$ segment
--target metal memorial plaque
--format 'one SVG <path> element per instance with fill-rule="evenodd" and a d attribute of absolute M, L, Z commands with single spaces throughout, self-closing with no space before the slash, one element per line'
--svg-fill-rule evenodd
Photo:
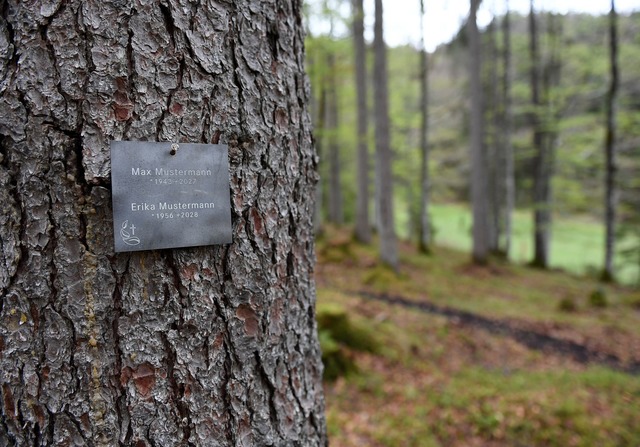
<path fill-rule="evenodd" d="M 228 157 L 227 145 L 114 141 L 111 145 L 111 165 L 115 252 L 121 252 L 232 243 Z"/>

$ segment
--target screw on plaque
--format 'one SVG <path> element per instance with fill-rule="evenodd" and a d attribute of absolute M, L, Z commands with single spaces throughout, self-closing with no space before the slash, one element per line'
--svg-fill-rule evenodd
<path fill-rule="evenodd" d="M 174 154 L 175 156 L 179 148 L 179 145 L 177 143 L 173 143 L 171 146 L 170 154 L 173 156 Z"/>

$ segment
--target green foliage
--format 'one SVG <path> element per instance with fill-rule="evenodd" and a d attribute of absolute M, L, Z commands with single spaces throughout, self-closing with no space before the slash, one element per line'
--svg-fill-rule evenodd
<path fill-rule="evenodd" d="M 608 306 L 608 302 L 607 298 L 606 293 L 602 288 L 598 288 L 592 292 L 589 296 L 589 302 L 592 307 L 600 308 L 604 308 Z"/>
<path fill-rule="evenodd" d="M 323 377 L 325 381 L 334 381 L 341 377 L 347 376 L 357 371 L 355 362 L 333 337 L 330 330 L 320 329 L 318 332 L 319 341 L 322 352 L 322 361 L 324 366 Z"/>
<path fill-rule="evenodd" d="M 565 312 L 575 312 L 579 309 L 576 303 L 574 298 L 571 296 L 564 296 L 559 302 L 558 307 L 560 311 Z"/>
<path fill-rule="evenodd" d="M 393 290 L 396 285 L 401 282 L 406 281 L 407 277 L 405 274 L 396 272 L 391 268 L 385 265 L 379 264 L 369 270 L 363 278 L 363 283 L 374 288 L 379 291 L 386 292 Z"/>
<path fill-rule="evenodd" d="M 324 241 L 318 244 L 317 247 L 318 252 L 323 259 L 328 262 L 339 263 L 348 261 L 354 259 L 355 255 L 352 248 L 352 241 L 347 239 L 344 240 L 328 242 Z"/>
<path fill-rule="evenodd" d="M 372 330 L 365 326 L 354 322 L 343 307 L 335 304 L 319 304 L 317 310 L 318 333 L 321 347 L 324 367 L 324 379 L 330 381 L 335 380 L 339 377 L 346 376 L 357 371 L 351 352 L 355 351 L 375 353 L 379 351 L 380 347 Z"/>
<path fill-rule="evenodd" d="M 319 306 L 317 318 L 319 327 L 329 331 L 333 339 L 344 346 L 357 351 L 374 353 L 379 350 L 379 345 L 372 330 L 368 327 L 355 322 L 350 318 L 345 309 L 335 305 Z"/>
<path fill-rule="evenodd" d="M 640 311 L 640 293 L 639 295 L 631 300 L 630 306 L 635 309 L 635 310 Z"/>

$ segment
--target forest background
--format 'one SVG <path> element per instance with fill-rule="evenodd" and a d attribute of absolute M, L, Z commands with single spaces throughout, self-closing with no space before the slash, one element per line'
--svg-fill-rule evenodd
<path fill-rule="evenodd" d="M 598 274 L 602 269 L 604 257 L 604 226 L 606 98 L 610 83 L 609 22 L 607 15 L 559 14 L 541 10 L 535 12 L 539 28 L 541 73 L 548 73 L 553 60 L 559 61 L 557 81 L 548 88 L 548 124 L 556 135 L 553 153 L 551 206 L 552 213 L 550 266 L 581 274 Z M 315 134 L 320 153 L 322 217 L 347 224 L 355 221 L 357 186 L 357 112 L 350 2 L 308 2 L 307 65 L 312 87 Z M 428 81 L 429 209 L 434 243 L 468 251 L 471 247 L 470 181 L 472 168 L 469 155 L 470 131 L 469 43 L 464 21 L 457 35 L 428 54 Z M 640 13 L 618 14 L 618 55 L 620 79 L 616 112 L 619 198 L 617 208 L 615 268 L 617 280 L 630 285 L 639 281 L 640 247 L 638 240 L 640 169 Z M 421 73 L 419 43 L 388 47 L 389 103 L 396 230 L 401 239 L 417 241 L 420 215 Z M 512 68 L 510 94 L 513 127 L 510 137 L 514 158 L 515 206 L 508 259 L 521 263 L 531 262 L 533 249 L 533 225 L 532 221 L 535 150 L 532 144 L 529 30 L 527 16 L 511 12 L 510 23 Z M 500 175 L 491 167 L 500 154 L 495 153 L 502 130 L 497 110 L 501 107 L 500 79 L 504 71 L 504 16 L 495 16 L 480 30 L 483 65 L 481 74 L 484 97 L 484 150 L 489 163 L 488 177 Z M 375 126 L 368 126 L 368 149 L 373 153 Z M 371 77 L 374 54 L 367 52 L 367 74 Z M 370 165 L 371 195 L 375 189 L 374 161 Z M 340 201 L 338 215 L 331 217 L 332 202 Z M 369 88 L 368 115 L 373 113 L 372 88 Z M 339 183 L 340 196 L 332 192 L 331 181 Z M 331 159 L 339 165 L 339 175 L 332 174 Z M 375 223 L 375 210 L 370 213 Z"/>
<path fill-rule="evenodd" d="M 314 134 L 319 158 L 320 186 L 317 190 L 317 317 L 323 357 L 329 436 L 332 446 L 491 446 L 637 446 L 640 442 L 640 267 L 640 14 L 621 2 L 619 13 L 607 13 L 608 1 L 599 15 L 557 12 L 566 2 L 556 2 L 552 12 L 539 1 L 525 2 L 532 8 L 507 11 L 506 6 L 524 2 L 478 2 L 448 2 L 415 1 L 411 13 L 403 7 L 407 2 L 383 3 L 406 18 L 397 34 L 412 35 L 420 25 L 420 6 L 424 6 L 423 37 L 406 44 L 381 45 L 378 0 L 375 21 L 370 8 L 358 13 L 360 1 L 307 1 L 307 68 L 311 81 Z M 434 47 L 427 37 L 452 25 L 429 18 L 430 9 L 455 6 L 461 11 L 450 40 Z M 367 229 L 373 228 L 373 239 L 361 230 L 363 203 L 367 205 Z M 391 182 L 382 169 L 385 151 L 390 152 Z M 387 227 L 390 201 L 394 212 L 392 232 Z"/>

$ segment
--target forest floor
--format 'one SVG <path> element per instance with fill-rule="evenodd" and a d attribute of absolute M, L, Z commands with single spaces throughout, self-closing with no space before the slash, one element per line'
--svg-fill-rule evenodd
<path fill-rule="evenodd" d="M 319 332 L 329 379 L 325 385 L 330 444 L 339 446 L 640 446 L 640 291 L 603 283 L 557 271 L 542 271 L 495 261 L 488 267 L 471 266 L 468 254 L 439 248 L 430 256 L 420 255 L 408 243 L 401 246 L 401 266 L 398 274 L 379 265 L 375 249 L 352 243 L 348 232 L 331 230 L 317 244 L 318 260 L 317 272 Z"/>

